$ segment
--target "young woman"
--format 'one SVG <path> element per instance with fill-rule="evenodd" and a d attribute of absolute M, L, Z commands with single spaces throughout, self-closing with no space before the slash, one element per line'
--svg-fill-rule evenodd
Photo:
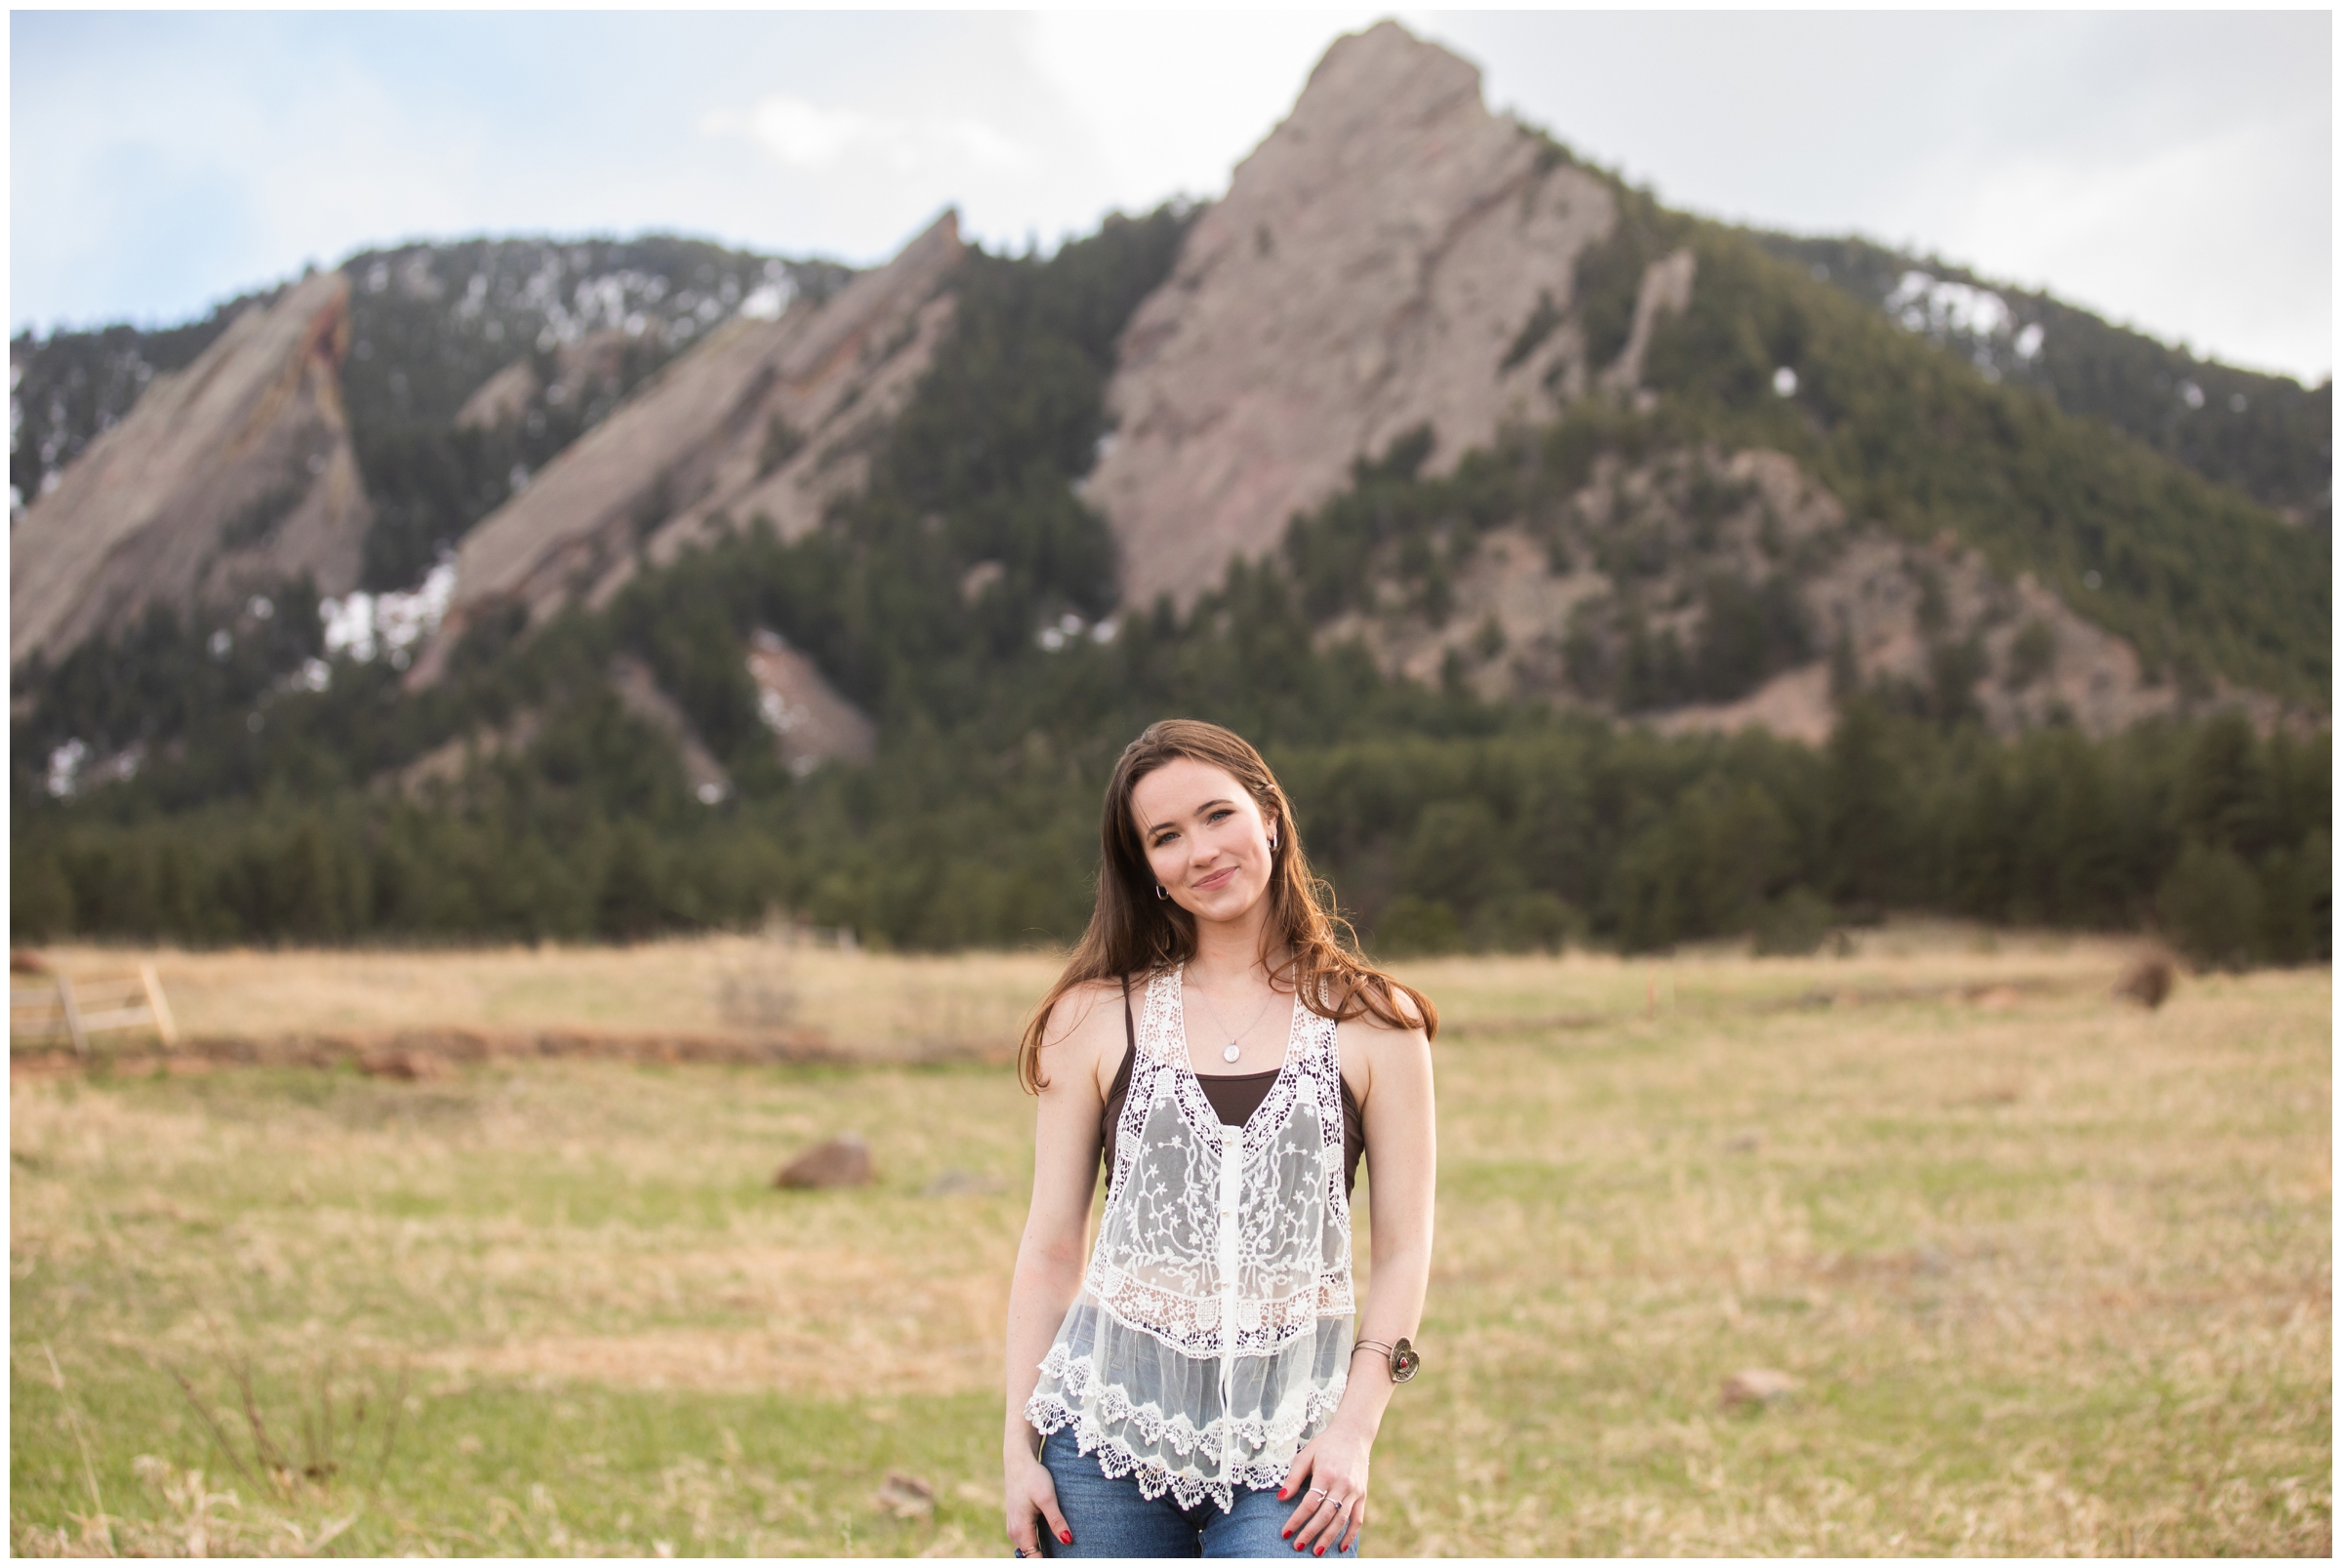
<path fill-rule="evenodd" d="M 1336 921 L 1308 869 L 1287 799 L 1255 748 L 1219 726 L 1178 719 L 1152 725 L 1124 751 L 1106 793 L 1097 905 L 1087 932 L 1023 1038 L 1019 1071 L 1038 1100 L 1034 1190 L 1008 1305 L 1005 1460 L 1006 1529 L 1020 1556 L 1354 1556 L 1368 1508 L 1369 1452 L 1395 1383 L 1412 1376 L 1432 1245 L 1434 1155 L 1431 1002 L 1339 945 Z M 1354 1336 L 1349 1197 L 1361 1152 L 1372 1168 L 1372 1277 Z M 1109 1187 L 1096 1246 L 1084 1269 L 1083 1237 L 1101 1160 Z"/>

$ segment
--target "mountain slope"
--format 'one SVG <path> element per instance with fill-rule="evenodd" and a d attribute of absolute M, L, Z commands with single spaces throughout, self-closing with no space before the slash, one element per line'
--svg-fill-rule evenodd
<path fill-rule="evenodd" d="M 1236 558 L 1276 559 L 1294 514 L 1333 502 L 1361 462 L 1406 449 L 1411 475 L 1442 480 L 1475 452 L 1524 468 L 1517 484 L 1474 483 L 1469 502 L 1505 514 L 1426 516 L 1323 536 L 1352 577 L 1374 572 L 1320 609 L 1377 613 L 1383 629 L 1353 623 L 1389 668 L 1422 676 L 1475 647 L 1482 664 L 1513 649 L 1509 674 L 1481 687 L 1633 710 L 1708 705 L 1702 724 L 1782 717 L 1796 734 L 1830 721 L 1824 655 L 1843 642 L 1853 680 L 1940 688 L 1920 705 L 1982 713 L 2002 728 L 2065 713 L 2103 733 L 2148 714 L 2248 700 L 2265 723 L 2277 712 L 2255 690 L 2319 712 L 2328 702 L 2326 543 L 2136 443 L 1898 328 L 1735 230 L 1670 212 L 1480 105 L 1476 69 L 1387 21 L 1332 47 L 1293 113 L 1237 170 L 1227 198 L 1196 221 L 1172 277 L 1133 317 L 1109 399 L 1121 424 L 1085 490 L 1115 525 L 1127 600 L 1190 603 Z M 1650 462 L 1742 474 L 1780 454 L 1839 510 L 1787 576 L 1758 555 L 1708 548 L 1716 518 L 1689 518 Z M 1752 572 L 1780 589 L 1773 668 L 1799 690 L 1757 711 L 1666 667 L 1705 636 L 1711 577 L 1756 586 Z M 1583 420 L 1564 444 L 1626 443 L 1599 475 L 1582 463 L 1537 468 L 1555 419 L 1616 404 L 1627 423 Z M 1474 602 L 1452 605 L 1447 591 L 1484 532 L 1502 526 L 1519 545 Z M 1651 677 L 1558 678 L 1571 639 L 1592 647 L 1579 665 L 1651 663 Z M 2037 687 L 2023 703 L 1978 697 L 1997 665 L 2005 689 Z M 1656 547 L 1670 559 L 1621 571 L 1616 563 Z M 1941 608 L 1946 571 L 1962 583 L 1949 620 Z M 1852 562 L 1829 578 L 1815 549 Z"/>
<path fill-rule="evenodd" d="M 2045 393 L 2069 414 L 2099 420 L 2218 483 L 2232 485 L 2290 521 L 2330 533 L 2332 381 L 2307 388 L 2294 380 L 2202 360 L 2041 293 L 1995 283 L 1934 258 L 1915 258 L 1858 238 L 1819 238 L 1758 232 L 1759 244 L 1877 308 L 1907 331 L 1918 334 L 1976 364 L 1989 379 L 2004 378 Z"/>
<path fill-rule="evenodd" d="M 349 347 L 341 366 L 343 400 L 372 512 L 360 563 L 361 584 L 371 590 L 409 588 L 477 521 L 666 360 L 738 311 L 773 315 L 791 301 L 819 304 L 853 275 L 838 263 L 753 255 L 693 240 L 655 235 L 630 240 L 528 238 L 463 240 L 358 253 L 339 269 L 349 281 Z M 12 485 L 21 505 L 54 486 L 91 441 L 128 416 L 157 374 L 183 368 L 241 317 L 281 299 L 283 288 L 226 302 L 202 321 L 153 331 L 125 325 L 12 340 Z M 491 393 L 467 419 L 467 404 Z"/>
<path fill-rule="evenodd" d="M 482 616 L 508 604 L 537 623 L 576 596 L 605 603 L 644 558 L 662 561 L 728 517 L 767 516 L 790 539 L 812 528 L 828 499 L 860 487 L 863 462 L 918 379 L 949 318 L 949 303 L 936 294 L 962 252 L 953 216 L 947 214 L 886 266 L 856 278 L 824 302 L 800 304 L 769 320 L 742 316 L 725 323 L 649 381 L 606 420 L 563 451 L 520 492 L 466 535 L 458 552 L 456 596 L 442 636 L 414 667 L 414 684 L 436 679 L 453 640 Z"/>
<path fill-rule="evenodd" d="M 360 253 L 343 265 L 352 280 L 352 350 L 343 371 L 352 430 L 378 518 L 368 538 L 364 586 L 377 590 L 408 588 L 483 518 L 663 365 L 737 315 L 770 319 L 791 303 L 819 304 L 852 274 L 832 263 L 753 255 L 702 242 L 654 235 L 630 240 L 480 239 Z"/>

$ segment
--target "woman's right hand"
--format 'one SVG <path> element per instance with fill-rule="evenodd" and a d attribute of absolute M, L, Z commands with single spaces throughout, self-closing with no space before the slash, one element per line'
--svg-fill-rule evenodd
<path fill-rule="evenodd" d="M 1007 1460 L 1005 1482 L 1005 1515 L 1008 1538 L 1023 1556 L 1037 1557 L 1044 1554 L 1037 1538 L 1036 1521 L 1042 1521 L 1061 1544 L 1070 1545 L 1073 1538 L 1059 1508 L 1050 1473 L 1034 1455 L 1019 1453 Z"/>

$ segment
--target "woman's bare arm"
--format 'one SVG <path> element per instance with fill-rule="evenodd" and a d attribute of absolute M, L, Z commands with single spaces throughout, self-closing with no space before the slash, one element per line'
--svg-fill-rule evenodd
<path fill-rule="evenodd" d="M 1359 1101 L 1369 1158 L 1371 1271 L 1354 1337 L 1390 1345 L 1418 1334 L 1431 1266 L 1435 1187 L 1435 1123 L 1431 1050 L 1423 1028 L 1393 1029 L 1360 1019 L 1340 1025 L 1345 1073 Z M 1285 1529 L 1298 1548 L 1323 1549 L 1353 1541 L 1365 1518 L 1368 1463 L 1371 1447 L 1393 1390 L 1387 1355 L 1364 1349 L 1352 1356 L 1344 1395 L 1327 1427 L 1298 1456 L 1285 1489 L 1322 1485 L 1327 1496 L 1302 1495 Z M 1337 1512 L 1333 1500 L 1351 1500 L 1349 1510 Z M 1393 998 L 1412 1017 L 1412 1010 L 1402 995 Z"/>
<path fill-rule="evenodd" d="M 1037 1462 L 1038 1434 L 1023 1414 L 1038 1379 L 1038 1368 L 1079 1288 L 1085 1263 L 1082 1251 L 1100 1154 L 1100 1115 L 1124 1044 L 1119 985 L 1093 985 L 1076 988 L 1058 1002 L 1044 1036 L 1038 1065 L 1047 1083 L 1038 1096 L 1034 1185 L 1009 1296 L 1006 1341 L 1004 1453 L 1007 1528 L 1012 1542 L 1030 1555 L 1037 1555 L 1036 1514 L 1063 1540 L 1070 1541 L 1045 1469 Z"/>
<path fill-rule="evenodd" d="M 1389 1344 L 1418 1335 L 1430 1275 L 1434 1214 L 1436 1147 L 1434 1092 L 1430 1045 L 1420 1027 L 1401 1031 L 1366 1025 L 1356 1030 L 1367 1085 L 1359 1098 L 1369 1154 L 1371 1272 L 1355 1337 Z M 1354 1358 L 1340 1414 L 1349 1415 L 1354 1399 L 1369 1431 L 1376 1430 L 1393 1390 L 1387 1360 L 1363 1351 Z"/>

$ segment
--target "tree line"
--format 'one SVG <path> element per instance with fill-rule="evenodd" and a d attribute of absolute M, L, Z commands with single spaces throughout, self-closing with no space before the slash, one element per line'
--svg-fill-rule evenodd
<path fill-rule="evenodd" d="M 1753 935 L 1762 951 L 1811 951 L 1832 927 L 1871 922 L 1889 909 L 1929 909 L 1991 921 L 2080 929 L 2154 929 L 2204 963 L 2301 962 L 2330 958 L 2330 756 L 2322 738 L 2258 737 L 2238 717 L 2146 726 L 2106 742 L 2051 730 L 2005 742 L 1897 717 L 1857 699 L 1822 749 L 1762 735 L 1670 739 L 1587 718 L 1514 722 L 1483 735 L 1385 734 L 1267 747 L 1295 800 L 1299 835 L 1374 949 L 1384 951 L 1555 949 L 1575 943 L 1649 952 L 1691 941 Z M 72 821 L 17 847 L 11 912 L 19 937 L 87 936 L 187 943 L 625 939 L 754 924 L 781 908 L 900 947 L 1007 946 L 1070 942 L 1086 916 L 1096 865 L 1096 801 L 1128 726 L 1063 738 L 930 731 L 891 743 L 876 768 L 829 772 L 718 808 L 691 800 L 668 751 L 613 703 L 595 698 L 566 709 L 528 756 L 485 765 L 458 801 L 420 801 L 383 792 L 218 804 L 184 816 Z"/>

